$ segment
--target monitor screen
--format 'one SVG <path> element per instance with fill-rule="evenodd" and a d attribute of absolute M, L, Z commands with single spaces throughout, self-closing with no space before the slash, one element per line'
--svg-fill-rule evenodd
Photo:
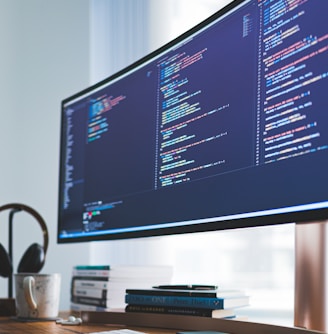
<path fill-rule="evenodd" d="M 328 5 L 326 1 L 302 0 L 237 0 L 173 41 L 110 77 L 62 101 L 61 127 L 58 231 L 58 242 L 71 242 L 139 237 L 214 230 L 323 219 L 328 217 L 328 65 L 328 27 L 326 23 Z"/>

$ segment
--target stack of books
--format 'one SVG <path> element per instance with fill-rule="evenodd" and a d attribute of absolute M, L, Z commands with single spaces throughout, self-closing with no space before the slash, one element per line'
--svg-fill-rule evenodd
<path fill-rule="evenodd" d="M 163 284 L 168 284 L 171 280 L 173 272 L 172 267 L 168 266 L 118 266 L 100 265 L 96 266 L 88 265 L 73 266 L 71 285 L 71 291 L 70 306 L 72 311 L 99 311 L 120 310 L 124 310 L 126 305 L 124 300 L 125 292 L 128 286 L 138 289 L 146 289 L 150 287 L 159 280 Z"/>
<path fill-rule="evenodd" d="M 168 288 L 136 289 L 127 289 L 126 292 L 125 300 L 128 305 L 126 307 L 126 312 L 133 312 L 156 313 L 196 316 L 218 318 L 236 318 L 235 309 L 249 305 L 249 297 L 243 291 L 237 290 L 203 289 L 198 289 L 199 285 L 186 289 L 182 289 L 176 288 L 172 289 Z"/>

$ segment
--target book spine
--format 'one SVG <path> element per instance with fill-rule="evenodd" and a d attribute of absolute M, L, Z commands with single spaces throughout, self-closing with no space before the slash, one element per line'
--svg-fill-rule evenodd
<path fill-rule="evenodd" d="M 108 291 L 109 290 L 103 289 L 87 289 L 74 287 L 72 291 L 72 295 L 75 296 L 80 297 L 78 296 L 95 298 L 107 299 Z"/>
<path fill-rule="evenodd" d="M 126 312 L 156 313 L 165 314 L 189 315 L 191 316 L 212 317 L 213 313 L 211 309 L 207 309 L 181 308 L 171 307 L 159 306 L 137 305 L 130 305 L 130 304 L 125 307 Z"/>
<path fill-rule="evenodd" d="M 183 290 L 161 289 L 126 289 L 126 293 L 129 294 L 151 295 L 172 296 L 183 296 L 204 297 L 223 298 L 232 297 L 236 297 L 245 296 L 245 292 L 238 290 L 220 290 L 222 291 L 214 290 Z"/>
<path fill-rule="evenodd" d="M 107 299 L 108 295 L 108 290 L 106 289 L 88 289 L 76 287 L 74 287 L 72 291 L 72 295 L 75 296 L 89 297 L 94 298 Z"/>
<path fill-rule="evenodd" d="M 75 270 L 110 270 L 110 266 L 108 265 L 77 265 L 72 268 Z"/>
<path fill-rule="evenodd" d="M 149 305 L 153 305 L 185 307 L 201 308 L 210 309 L 224 309 L 224 300 L 220 298 L 204 297 L 194 297 L 172 296 L 162 296 L 146 295 L 130 294 L 126 294 L 125 299 L 126 304 Z"/>
<path fill-rule="evenodd" d="M 168 296 L 173 296 L 200 297 L 213 297 L 213 298 L 217 297 L 217 296 L 216 292 L 200 291 L 196 291 L 176 290 L 163 290 L 155 289 L 157 290 L 141 289 L 126 289 L 126 293 L 128 294 L 143 295 L 147 295 Z"/>
<path fill-rule="evenodd" d="M 110 275 L 110 270 L 102 270 L 84 269 L 73 269 L 72 274 L 72 276 L 76 276 L 93 277 L 107 277 L 107 279 Z"/>
<path fill-rule="evenodd" d="M 104 282 L 104 281 L 108 282 L 109 281 L 109 277 L 105 276 L 89 276 L 77 275 L 73 275 L 72 277 L 72 281 L 84 280 L 91 281 L 100 281 Z"/>
<path fill-rule="evenodd" d="M 72 281 L 72 285 L 73 289 L 108 289 L 108 281 L 98 280 L 80 279 L 73 279 Z"/>
<path fill-rule="evenodd" d="M 80 280 L 78 281 L 74 281 L 72 285 L 73 289 L 80 289 L 91 290 L 95 289 L 106 290 L 108 289 L 108 284 L 107 282 L 99 281 L 100 282 L 94 281 L 88 281 Z"/>
<path fill-rule="evenodd" d="M 102 312 L 109 311 L 109 308 L 103 307 L 98 306 L 90 305 L 75 303 L 71 302 L 70 305 L 71 312 L 72 311 L 100 311 Z"/>
<path fill-rule="evenodd" d="M 88 305 L 99 306 L 105 308 L 109 308 L 109 303 L 110 301 L 106 299 L 96 298 L 87 297 L 77 296 L 71 296 L 71 301 L 72 303 Z"/>

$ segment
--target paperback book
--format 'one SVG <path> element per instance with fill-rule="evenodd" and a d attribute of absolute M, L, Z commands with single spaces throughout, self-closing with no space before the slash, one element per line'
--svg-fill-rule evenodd
<path fill-rule="evenodd" d="M 108 289 L 94 288 L 81 288 L 74 286 L 76 287 L 73 287 L 72 295 L 77 297 L 80 296 L 94 298 L 106 299 L 109 297 L 110 293 Z"/>
<path fill-rule="evenodd" d="M 108 265 L 95 265 L 97 266 L 89 265 L 77 265 L 79 266 L 74 266 L 73 269 L 72 276 L 93 277 L 109 277 L 110 273 L 110 266 Z"/>
<path fill-rule="evenodd" d="M 126 305 L 124 300 L 126 287 L 145 289 L 150 287 L 155 283 L 165 284 L 170 283 L 173 271 L 171 266 L 119 266 L 99 265 L 95 266 L 83 265 L 73 266 L 71 284 L 71 294 L 70 298 L 72 310 L 88 310 L 119 309 L 124 309 Z"/>
<path fill-rule="evenodd" d="M 72 277 L 72 289 L 108 289 L 109 287 L 109 280 L 104 278 L 88 277 Z"/>
<path fill-rule="evenodd" d="M 89 305 L 97 306 L 105 308 L 110 308 L 114 307 L 115 303 L 115 301 L 108 299 L 102 298 L 82 297 L 76 296 L 72 296 L 71 298 L 71 302 L 76 304 Z"/>
<path fill-rule="evenodd" d="M 84 304 L 71 302 L 70 305 L 71 312 L 72 311 L 78 311 L 76 312 L 84 311 L 103 312 L 107 312 L 112 310 L 112 308 L 108 308 L 95 305 Z M 120 310 L 122 309 L 117 309 Z"/>

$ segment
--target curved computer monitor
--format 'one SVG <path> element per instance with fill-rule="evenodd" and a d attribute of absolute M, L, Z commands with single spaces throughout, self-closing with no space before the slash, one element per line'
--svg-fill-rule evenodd
<path fill-rule="evenodd" d="M 325 219 L 328 217 L 328 75 L 328 28 L 326 20 L 328 6 L 326 1 L 236 0 L 183 35 L 110 77 L 62 101 L 60 163 L 58 243 L 139 237 L 234 228 Z"/>

